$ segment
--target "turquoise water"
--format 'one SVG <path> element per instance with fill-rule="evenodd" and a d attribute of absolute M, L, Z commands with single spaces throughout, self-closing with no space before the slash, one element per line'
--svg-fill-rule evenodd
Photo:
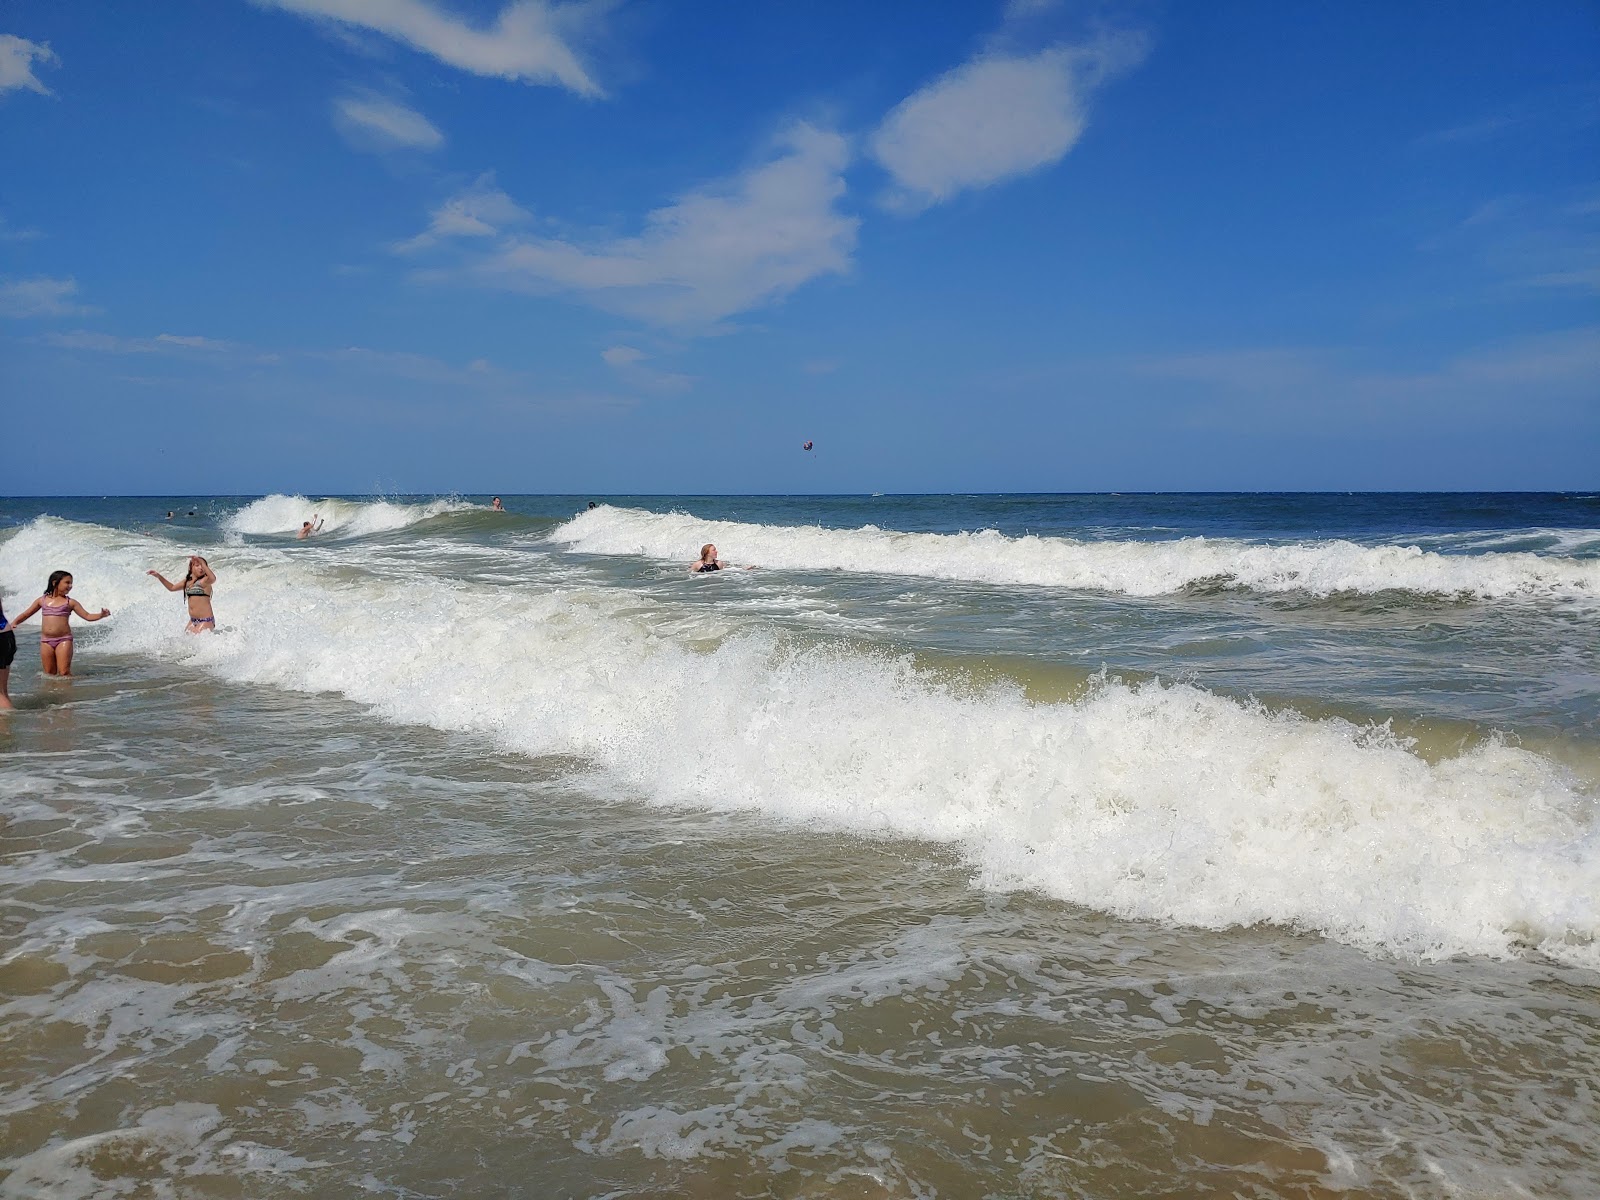
<path fill-rule="evenodd" d="M 0 736 L 6 926 L 0 932 L 0 1195 L 186 1194 L 967 1196 L 1593 1194 L 1600 1182 L 1589 1140 L 1599 1059 L 1600 499 L 1592 495 L 1363 496 L 511 497 L 500 514 L 483 497 L 38 499 L 0 502 L 0 599 L 14 615 L 58 566 L 112 619 L 80 629 L 74 681 L 39 678 L 35 622 L 24 628 Z M 215 637 L 184 636 L 181 603 L 144 575 L 194 551 L 217 569 Z M 686 567 L 706 540 L 742 570 L 692 577 Z M 316 539 L 292 537 L 313 511 L 326 519 Z"/>

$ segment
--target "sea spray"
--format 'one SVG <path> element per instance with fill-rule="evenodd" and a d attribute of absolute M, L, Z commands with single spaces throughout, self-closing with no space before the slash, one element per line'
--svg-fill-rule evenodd
<path fill-rule="evenodd" d="M 406 503 L 384 500 L 363 501 L 340 498 L 309 499 L 305 497 L 275 494 L 253 501 L 223 520 L 222 528 L 235 533 L 261 535 L 295 533 L 314 516 L 320 518 L 322 533 L 352 536 L 395 531 L 447 513 L 469 510 L 478 506 L 456 499 L 440 499 L 422 503 Z"/>

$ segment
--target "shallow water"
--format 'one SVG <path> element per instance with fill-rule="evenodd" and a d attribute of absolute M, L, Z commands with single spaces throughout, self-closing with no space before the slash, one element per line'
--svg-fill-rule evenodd
<path fill-rule="evenodd" d="M 305 501 L 205 501 L 185 529 L 165 526 L 166 500 L 6 502 L 0 592 L 10 613 L 43 570 L 71 567 L 80 599 L 116 614 L 80 631 L 78 679 L 40 681 L 29 627 L 11 684 L 20 711 L 0 721 L 0 1196 L 1587 1196 L 1600 1191 L 1593 1137 L 1600 1052 L 1595 607 L 1596 534 L 1550 524 L 1555 500 L 1291 500 L 1275 518 L 1255 497 L 1139 502 L 976 498 L 627 502 L 566 522 L 571 500 L 514 498 L 507 516 L 448 502 L 342 502 L 319 542 L 292 541 Z M 1025 559 L 1030 528 L 1051 538 L 1034 567 L 1093 541 L 1137 565 L 1148 546 L 1230 538 L 1235 562 L 1295 544 L 1301 564 L 1331 541 L 1449 557 L 1365 560 L 1333 590 L 1211 577 L 1164 592 L 955 578 L 965 545 L 885 549 L 878 528 L 947 536 L 993 527 L 997 563 Z M 141 572 L 173 568 L 192 544 L 219 570 L 217 637 L 185 638 L 178 603 Z M 798 526 L 813 526 L 835 561 L 855 533 L 878 568 L 771 562 Z M 711 521 L 723 555 L 763 569 L 696 580 L 682 568 Z"/>

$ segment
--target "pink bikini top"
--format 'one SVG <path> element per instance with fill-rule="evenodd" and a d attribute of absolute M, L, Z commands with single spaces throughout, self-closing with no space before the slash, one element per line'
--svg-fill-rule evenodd
<path fill-rule="evenodd" d="M 56 605 L 42 603 L 40 609 L 41 615 L 53 617 L 65 616 L 71 612 L 71 602 L 67 601 Z"/>

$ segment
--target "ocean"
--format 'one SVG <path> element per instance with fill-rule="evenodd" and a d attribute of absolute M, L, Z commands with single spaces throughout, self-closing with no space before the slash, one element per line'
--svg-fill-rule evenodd
<path fill-rule="evenodd" d="M 74 598 L 112 618 L 77 628 L 75 679 L 39 676 L 36 618 L 22 628 L 0 748 L 0 1197 L 1593 1197 L 1600 1185 L 1600 496 L 1589 494 L 508 497 L 502 514 L 480 497 L 174 497 L 0 500 L 0 603 L 14 617 L 59 567 L 75 575 Z M 215 568 L 216 635 L 186 636 L 182 602 L 144 573 L 181 577 L 190 552 Z M 690 575 L 702 542 L 742 569 Z M 293 532 L 316 512 L 325 527 L 307 542 Z"/>

